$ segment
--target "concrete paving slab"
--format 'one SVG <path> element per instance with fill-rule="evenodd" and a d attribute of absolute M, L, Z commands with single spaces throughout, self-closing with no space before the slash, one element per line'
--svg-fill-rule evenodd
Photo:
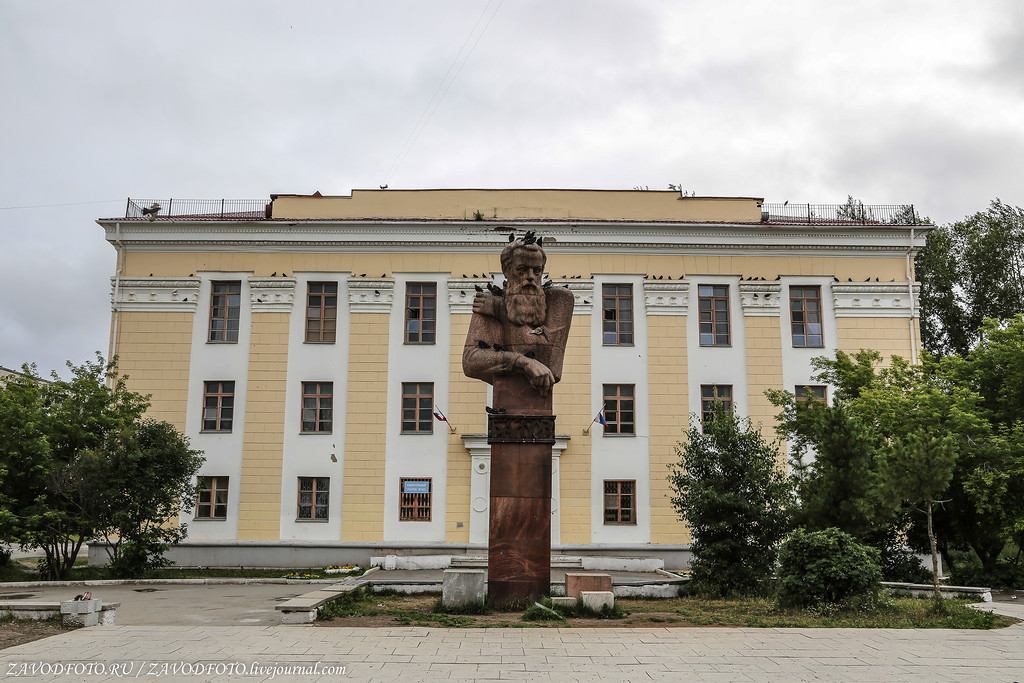
<path fill-rule="evenodd" d="M 25 675 L 31 680 L 68 680 L 67 674 L 57 675 L 54 666 L 89 662 L 107 673 L 77 677 L 89 681 L 120 680 L 126 666 L 166 669 L 170 678 L 186 679 L 347 681 L 398 680 L 559 680 L 756 680 L 760 681 L 841 680 L 862 681 L 1023 680 L 1024 666 L 1014 655 L 1024 651 L 1024 627 L 1012 627 L 995 631 L 899 631 L 904 637 L 893 640 L 872 629 L 613 629 L 506 629 L 497 637 L 480 629 L 440 629 L 406 628 L 376 629 L 268 626 L 118 626 L 75 631 L 0 652 L 0 665 L 9 673 L 37 664 L 37 675 Z M 776 658 L 751 653 L 746 646 L 754 638 L 779 654 Z M 810 639 L 824 647 L 807 650 L 797 647 Z M 49 673 L 40 673 L 40 663 L 50 664 Z M 701 652 L 704 648 L 717 652 L 712 659 Z M 120 665 L 121 677 L 111 673 L 113 665 Z M 309 672 L 295 673 L 296 667 L 308 667 Z M 236 676 L 224 672 L 234 664 Z M 642 647 L 649 655 L 631 653 Z M 524 653 L 545 651 L 541 657 Z M 493 642 L 510 646 L 499 650 Z"/>

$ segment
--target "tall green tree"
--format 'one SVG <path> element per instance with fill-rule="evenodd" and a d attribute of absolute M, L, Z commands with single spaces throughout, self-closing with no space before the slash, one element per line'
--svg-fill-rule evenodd
<path fill-rule="evenodd" d="M 48 577 L 61 580 L 70 571 L 83 544 L 99 534 L 123 536 L 125 544 L 168 539 L 153 530 L 172 521 L 171 509 L 189 490 L 180 472 L 188 469 L 189 484 L 202 459 L 170 425 L 158 426 L 142 419 L 148 404 L 146 397 L 127 389 L 126 378 L 117 374 L 115 365 L 98 360 L 78 366 L 70 365 L 71 379 L 43 382 L 32 366 L 25 366 L 25 373 L 0 385 L 0 540 L 43 549 Z"/>
<path fill-rule="evenodd" d="M 933 230 L 927 237 L 925 246 L 915 259 L 915 273 L 921 284 L 921 332 L 923 346 L 935 355 L 966 354 L 979 342 L 978 332 L 985 318 L 1006 320 L 1024 311 L 1024 209 L 1008 205 L 996 198 L 987 210 L 978 212 L 962 220 Z"/>
<path fill-rule="evenodd" d="M 719 408 L 703 428 L 694 421 L 688 432 L 686 443 L 675 448 L 680 460 L 670 468 L 671 501 L 681 520 L 688 523 L 693 537 L 691 570 L 694 584 L 702 594 L 713 596 L 762 594 L 766 590 L 780 544 L 790 528 L 789 505 L 791 496 L 789 482 L 778 461 L 779 448 L 767 442 L 749 422 Z"/>
<path fill-rule="evenodd" d="M 882 472 L 883 490 L 895 500 L 913 505 L 925 516 L 927 533 L 932 563 L 932 579 L 936 599 L 941 598 L 939 587 L 939 557 L 933 522 L 933 509 L 947 490 L 953 474 L 956 461 L 956 443 L 950 434 L 936 435 L 921 431 L 916 431 L 907 435 L 893 438 L 882 462 Z"/>
<path fill-rule="evenodd" d="M 818 380 L 836 386 L 833 411 L 846 410 L 873 436 L 869 445 L 872 455 L 850 462 L 836 475 L 829 460 L 829 431 L 815 431 L 808 414 L 825 409 L 796 404 L 792 397 L 776 392 L 775 402 L 784 408 L 781 427 L 797 446 L 806 442 L 822 450 L 824 461 L 811 466 L 818 479 L 808 480 L 822 487 L 854 492 L 847 483 L 850 468 L 863 461 L 871 479 L 861 488 L 864 498 L 860 508 L 848 504 L 848 509 L 870 509 L 873 500 L 904 501 L 924 510 L 932 500 L 932 533 L 916 521 L 909 530 L 909 537 L 922 551 L 934 544 L 950 567 L 953 549 L 968 549 L 977 556 L 986 572 L 991 572 L 1007 543 L 1019 533 L 1024 515 L 1024 462 L 1021 455 L 1024 427 L 1014 415 L 1024 397 L 1024 389 L 1016 389 L 1024 380 L 1024 324 L 1019 318 L 1007 326 L 991 320 L 982 335 L 984 341 L 965 358 L 954 356 L 938 359 L 926 354 L 923 364 L 915 365 L 894 356 L 889 367 L 879 368 L 880 355 L 865 350 L 851 356 L 839 351 L 834 359 L 815 359 Z M 897 466 L 917 458 L 916 466 L 931 470 L 933 485 L 897 477 L 911 469 Z M 813 498 L 801 490 L 805 513 L 813 511 Z M 940 440 L 935 448 L 922 446 L 921 434 Z M 941 476 L 947 456 L 953 458 L 950 477 Z M 835 515 L 822 514 L 823 521 L 835 522 Z"/>

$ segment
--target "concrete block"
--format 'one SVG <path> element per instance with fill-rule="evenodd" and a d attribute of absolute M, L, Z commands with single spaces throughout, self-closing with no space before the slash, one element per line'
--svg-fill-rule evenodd
<path fill-rule="evenodd" d="M 610 608 L 614 606 L 614 594 L 610 591 L 583 591 L 580 595 L 580 601 L 582 606 L 590 609 L 596 612 L 600 612 L 602 608 L 606 605 Z"/>
<path fill-rule="evenodd" d="M 300 624 L 313 623 L 317 615 L 317 609 L 310 610 L 283 611 L 281 614 L 281 624 Z"/>
<path fill-rule="evenodd" d="M 100 613 L 96 612 L 90 612 L 88 613 L 65 613 L 63 617 L 63 622 L 65 626 L 74 627 L 86 627 L 99 625 Z"/>
<path fill-rule="evenodd" d="M 577 604 L 577 598 L 565 596 L 558 596 L 550 598 L 554 607 L 575 608 Z"/>
<path fill-rule="evenodd" d="M 99 617 L 99 626 L 114 626 L 116 621 L 117 603 L 113 606 L 108 605 L 104 606 L 103 610 L 98 613 Z"/>
<path fill-rule="evenodd" d="M 88 614 L 96 612 L 102 609 L 102 601 L 97 598 L 87 600 L 76 600 L 62 601 L 60 607 L 61 614 Z"/>
<path fill-rule="evenodd" d="M 609 574 L 567 572 L 565 575 L 566 588 L 565 592 L 566 596 L 576 598 L 580 597 L 582 592 L 589 591 L 612 592 L 612 580 Z"/>
<path fill-rule="evenodd" d="M 639 558 L 596 556 L 582 557 L 582 568 L 588 571 L 621 571 L 644 572 L 653 572 L 659 569 L 664 569 L 664 560 L 660 558 Z"/>
<path fill-rule="evenodd" d="M 483 603 L 486 597 L 485 584 L 485 571 L 481 569 L 446 569 L 443 574 L 442 599 L 444 607 L 460 607 L 468 605 Z"/>

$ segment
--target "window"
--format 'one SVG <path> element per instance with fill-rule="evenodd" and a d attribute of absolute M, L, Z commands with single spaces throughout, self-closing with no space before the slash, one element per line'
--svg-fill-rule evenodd
<path fill-rule="evenodd" d="M 796 385 L 795 390 L 796 402 L 803 402 L 812 398 L 819 401 L 825 402 L 827 398 L 826 386 L 814 385 Z"/>
<path fill-rule="evenodd" d="M 402 433 L 416 433 L 431 434 L 433 429 L 433 383 L 402 383 L 402 408 L 401 429 Z"/>
<path fill-rule="evenodd" d="M 604 385 L 604 415 L 606 424 L 604 428 L 604 434 L 627 434 L 631 435 L 635 433 L 634 390 L 634 385 Z"/>
<path fill-rule="evenodd" d="M 400 502 L 399 521 L 431 521 L 431 478 L 400 478 Z"/>
<path fill-rule="evenodd" d="M 635 485 L 635 480 L 604 480 L 604 524 L 636 524 Z"/>
<path fill-rule="evenodd" d="M 406 295 L 405 343 L 434 344 L 436 333 L 436 283 L 407 283 Z"/>
<path fill-rule="evenodd" d="M 608 345 L 628 345 L 633 343 L 633 330 L 632 285 L 604 284 L 603 289 L 603 344 Z"/>
<path fill-rule="evenodd" d="M 237 342 L 238 340 L 241 293 L 241 283 L 237 281 L 233 282 L 220 282 L 214 281 L 212 285 L 209 336 L 209 342 Z"/>
<path fill-rule="evenodd" d="M 716 404 L 721 404 L 722 408 L 728 413 L 732 413 L 733 409 L 732 400 L 732 385 L 701 385 L 701 414 L 702 424 L 708 424 L 712 418 Z"/>
<path fill-rule="evenodd" d="M 297 520 L 329 520 L 329 477 L 298 477 Z"/>
<path fill-rule="evenodd" d="M 302 391 L 301 431 L 305 433 L 332 432 L 332 402 L 333 382 L 302 382 Z"/>
<path fill-rule="evenodd" d="M 791 286 L 790 291 L 790 298 L 792 343 L 794 347 L 823 347 L 820 287 L 816 286 Z"/>
<path fill-rule="evenodd" d="M 228 493 L 228 477 L 214 476 L 198 477 L 197 484 L 197 501 L 195 519 L 226 519 L 227 515 Z"/>
<path fill-rule="evenodd" d="M 337 315 L 337 300 L 338 286 L 336 282 L 309 282 L 308 286 L 307 297 L 305 342 L 336 342 Z"/>
<path fill-rule="evenodd" d="M 705 346 L 730 345 L 729 312 L 729 287 L 725 285 L 698 285 L 699 320 L 699 344 Z"/>
<path fill-rule="evenodd" d="M 234 381 L 205 381 L 204 396 L 202 431 L 217 431 L 228 432 L 232 431 L 234 391 Z"/>

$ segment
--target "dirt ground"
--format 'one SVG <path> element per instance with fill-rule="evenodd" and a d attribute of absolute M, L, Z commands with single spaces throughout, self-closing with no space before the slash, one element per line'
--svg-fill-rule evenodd
<path fill-rule="evenodd" d="M 0 623 L 0 650 L 5 649 L 69 631 L 74 629 L 65 627 L 60 624 L 49 621 L 11 620 Z"/>

